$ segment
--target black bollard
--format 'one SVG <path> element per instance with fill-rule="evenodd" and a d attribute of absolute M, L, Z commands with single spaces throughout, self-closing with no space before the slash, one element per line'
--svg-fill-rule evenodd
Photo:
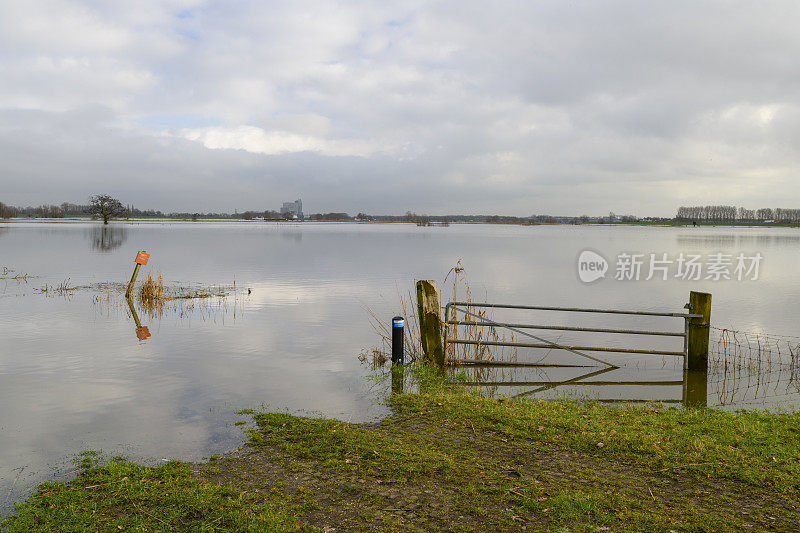
<path fill-rule="evenodd" d="M 402 365 L 404 362 L 404 318 L 400 316 L 395 316 L 392 320 L 392 355 L 391 359 L 393 365 L 398 364 Z"/>

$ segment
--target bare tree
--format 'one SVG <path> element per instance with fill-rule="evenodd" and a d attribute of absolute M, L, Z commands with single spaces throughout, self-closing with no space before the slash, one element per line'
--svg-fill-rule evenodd
<path fill-rule="evenodd" d="M 0 203 L 0 218 L 4 219 L 8 219 L 13 217 L 17 215 L 17 209 L 12 206 L 7 205 L 1 202 Z"/>
<path fill-rule="evenodd" d="M 756 213 L 758 219 L 763 221 L 764 220 L 773 219 L 773 213 L 771 208 L 759 208 Z"/>
<path fill-rule="evenodd" d="M 37 214 L 43 217 L 48 218 L 64 218 L 64 213 L 63 209 L 59 206 L 55 205 L 42 205 L 37 208 Z"/>
<path fill-rule="evenodd" d="M 127 210 L 121 203 L 120 201 L 108 195 L 96 195 L 89 197 L 90 204 L 87 213 L 102 217 L 104 224 L 108 224 L 109 220 L 126 214 Z"/>
<path fill-rule="evenodd" d="M 679 220 L 687 220 L 721 222 L 741 221 L 746 222 L 762 222 L 773 220 L 777 222 L 792 223 L 800 222 L 800 209 L 788 208 L 770 208 L 748 209 L 743 207 L 716 205 L 688 207 L 684 206 L 679 207 L 675 218 Z"/>

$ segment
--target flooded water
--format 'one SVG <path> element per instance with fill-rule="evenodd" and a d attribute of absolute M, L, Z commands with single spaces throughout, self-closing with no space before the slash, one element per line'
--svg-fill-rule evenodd
<path fill-rule="evenodd" d="M 388 413 L 379 400 L 387 387 L 357 357 L 381 342 L 368 321 L 369 309 L 388 323 L 417 279 L 436 279 L 446 299 L 452 289 L 446 273 L 461 260 L 475 300 L 507 303 L 683 312 L 691 289 L 713 293 L 712 344 L 717 353 L 708 382 L 698 389 L 710 407 L 791 409 L 800 401 L 790 347 L 797 345 L 800 280 L 795 266 L 800 250 L 799 228 L 663 228 L 657 227 L 452 225 L 448 227 L 419 227 L 409 224 L 139 223 L 135 224 L 33 223 L 0 223 L 0 340 L 0 509 L 24 496 L 34 484 L 70 472 L 72 456 L 87 448 L 152 462 L 168 458 L 195 460 L 236 447 L 244 438 L 236 411 L 259 407 L 359 421 L 375 420 Z M 467 369 L 458 377 L 468 385 L 496 393 L 538 397 L 578 396 L 614 401 L 652 399 L 679 403 L 686 393 L 681 358 L 670 356 L 601 354 L 621 368 L 588 376 L 599 367 Z M 174 302 L 155 316 L 140 310 L 138 316 L 151 335 L 140 341 L 134 319 L 120 296 L 97 285 L 128 282 L 137 250 L 147 250 L 152 256 L 139 277 L 161 272 L 167 285 L 236 287 L 224 300 Z M 497 312 L 492 319 L 547 324 L 573 324 L 682 331 L 682 319 L 667 318 Z M 539 331 L 534 334 L 553 341 L 682 350 L 681 337 L 635 338 Z M 579 278 L 577 259 L 587 249 L 609 261 L 605 277 L 588 284 Z M 700 254 L 704 269 L 699 280 L 683 279 L 678 270 L 679 254 Z M 516 359 L 579 363 L 574 354 L 519 349 Z M 730 254 L 729 279 L 714 280 L 711 254 Z M 639 279 L 628 270 L 615 280 L 625 255 L 645 256 Z M 753 358 L 750 342 L 758 332 L 766 342 L 784 343 Z M 746 259 L 761 255 L 757 272 L 735 271 L 739 253 Z M 723 329 L 739 331 L 736 344 L 719 344 Z M 664 262 L 647 281 L 652 255 Z M 66 281 L 78 290 L 59 292 L 56 287 Z M 570 381 L 556 388 L 547 384 Z"/>

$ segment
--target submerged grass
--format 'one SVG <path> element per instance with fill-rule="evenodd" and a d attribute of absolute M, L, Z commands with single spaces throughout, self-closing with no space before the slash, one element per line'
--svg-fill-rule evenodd
<path fill-rule="evenodd" d="M 7 267 L 0 267 L 0 280 L 6 280 L 8 279 L 20 281 L 27 281 L 29 278 L 37 276 L 32 276 L 27 273 L 18 273 L 14 274 L 15 270 Z"/>
<path fill-rule="evenodd" d="M 225 306 L 229 294 L 234 294 L 234 317 L 237 309 L 236 284 L 230 287 L 222 286 L 191 286 L 180 284 L 166 285 L 160 271 L 155 279 L 150 272 L 135 292 L 137 306 L 149 317 L 160 317 L 169 312 L 183 318 L 197 309 L 206 309 Z"/>
<path fill-rule="evenodd" d="M 56 294 L 61 296 L 65 296 L 70 294 L 74 291 L 78 290 L 78 287 L 70 285 L 70 278 L 64 280 L 57 285 L 50 285 L 46 284 L 39 288 L 35 288 L 34 291 L 47 295 L 52 295 Z"/>
<path fill-rule="evenodd" d="M 162 274 L 159 272 L 156 278 L 153 277 L 152 273 L 148 273 L 147 277 L 140 285 L 136 294 L 138 302 L 143 309 L 151 310 L 168 301 L 193 299 L 222 298 L 226 297 L 228 293 L 235 290 L 235 285 L 231 288 L 227 288 L 223 286 L 205 286 L 197 288 L 193 288 L 183 285 L 178 285 L 171 287 L 165 286 Z"/>
<path fill-rule="evenodd" d="M 561 401 L 553 402 L 485 399 L 445 384 L 439 375 L 427 369 L 416 374 L 420 394 L 396 394 L 389 401 L 396 415 L 378 424 L 363 425 L 277 413 L 258 413 L 249 444 L 232 455 L 195 466 L 176 462 L 153 468 L 120 461 L 90 467 L 69 484 L 46 483 L 1 524 L 6 531 L 99 530 L 178 531 L 391 530 L 681 531 L 796 530 L 800 529 L 800 414 L 738 413 L 642 406 L 615 407 L 592 402 Z"/>
<path fill-rule="evenodd" d="M 125 296 L 127 284 L 107 282 L 76 287 L 76 290 L 91 291 L 91 301 L 95 308 L 96 312 L 107 313 L 123 310 L 130 316 L 130 309 L 134 304 L 139 313 L 143 313 L 142 318 L 160 318 L 167 314 L 181 318 L 192 316 L 200 312 L 201 316 L 220 310 L 227 310 L 230 302 L 228 297 L 233 296 L 232 308 L 234 316 L 242 311 L 241 306 L 242 302 L 237 291 L 235 282 L 231 285 L 206 285 L 179 283 L 166 283 L 160 271 L 156 277 L 150 274 L 134 288 L 129 305 Z"/>

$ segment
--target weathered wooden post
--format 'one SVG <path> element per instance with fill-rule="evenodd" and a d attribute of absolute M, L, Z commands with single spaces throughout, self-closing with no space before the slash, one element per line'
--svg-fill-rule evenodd
<path fill-rule="evenodd" d="M 706 293 L 690 291 L 689 312 L 693 314 L 703 315 L 697 318 L 690 318 L 688 321 L 687 336 L 687 369 L 690 371 L 707 371 L 708 350 L 709 346 L 710 322 L 712 294 Z"/>
<path fill-rule="evenodd" d="M 441 321 L 438 296 L 434 280 L 421 280 L 416 283 L 418 306 L 418 314 L 420 326 L 421 342 L 424 354 L 427 360 L 442 368 L 444 367 L 444 355 L 441 332 Z"/>
<path fill-rule="evenodd" d="M 684 372 L 683 398 L 683 402 L 686 407 L 694 407 L 703 408 L 707 407 L 707 371 L 693 371 L 689 370 Z"/>

